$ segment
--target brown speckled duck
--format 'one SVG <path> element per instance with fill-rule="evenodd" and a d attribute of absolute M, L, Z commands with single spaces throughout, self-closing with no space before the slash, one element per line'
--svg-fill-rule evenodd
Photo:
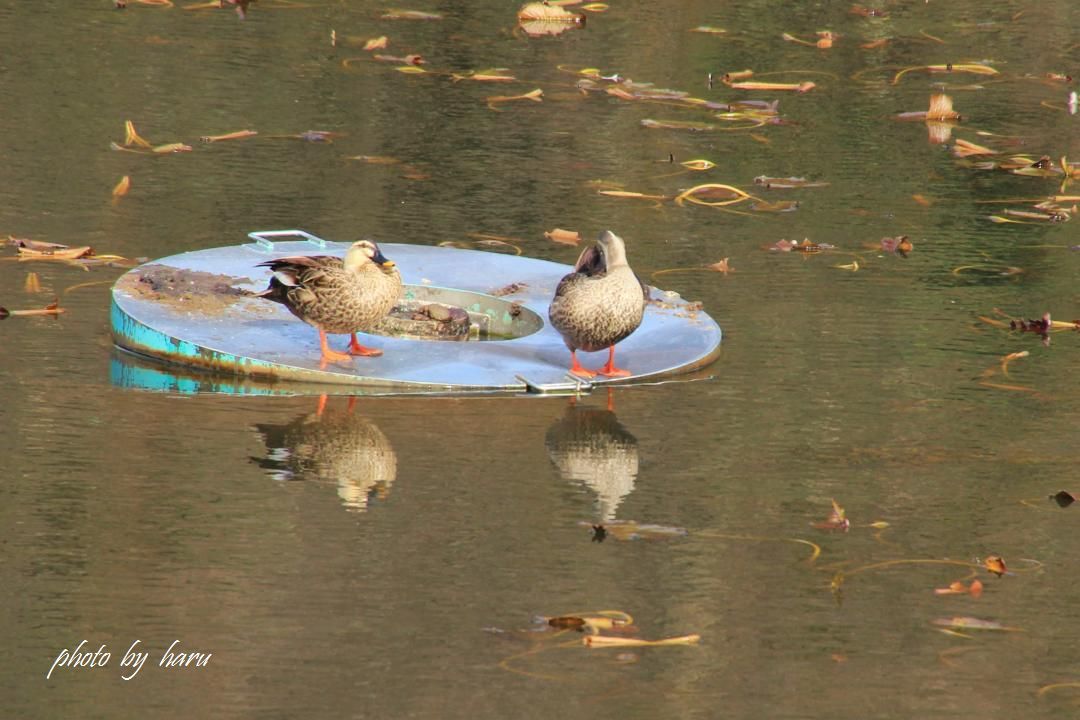
<path fill-rule="evenodd" d="M 273 273 L 266 289 L 255 296 L 283 304 L 293 315 L 318 329 L 323 361 L 335 362 L 348 361 L 351 355 L 378 356 L 383 351 L 359 345 L 356 333 L 370 329 L 389 313 L 401 295 L 402 281 L 395 264 L 384 256 L 375 242 L 364 239 L 350 246 L 343 259 L 335 256 L 291 256 L 260 263 L 258 267 L 269 267 Z M 341 353 L 328 348 L 326 333 L 351 335 L 348 353 Z"/>
<path fill-rule="evenodd" d="M 611 231 L 603 231 L 596 243 L 583 251 L 576 262 L 574 272 L 565 276 L 559 283 L 549 309 L 549 320 L 562 336 L 571 353 L 571 373 L 584 377 L 599 375 L 610 377 L 624 377 L 630 375 L 629 371 L 614 366 L 614 346 L 635 331 L 641 323 L 648 296 L 648 289 L 633 272 L 627 262 L 624 241 Z M 579 364 L 575 351 L 595 352 L 606 348 L 610 351 L 608 361 L 598 372 L 586 369 Z"/>

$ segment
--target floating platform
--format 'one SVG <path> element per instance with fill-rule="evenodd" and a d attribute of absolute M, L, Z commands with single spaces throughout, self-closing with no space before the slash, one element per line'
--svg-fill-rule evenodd
<path fill-rule="evenodd" d="M 560 279 L 573 269 L 567 265 L 506 254 L 456 248 L 379 243 L 383 253 L 397 264 L 405 285 L 401 307 L 372 334 L 365 334 L 362 343 L 385 351 L 381 357 L 355 357 L 349 364 L 321 363 L 317 330 L 293 317 L 283 306 L 250 296 L 266 287 L 270 272 L 257 264 L 286 255 L 344 254 L 349 243 L 329 242 L 300 230 L 250 232 L 251 243 L 182 253 L 141 265 L 122 276 L 112 288 L 111 324 L 115 344 L 123 350 L 167 363 L 212 372 L 217 381 L 199 382 L 204 373 L 186 373 L 181 386 L 241 392 L 287 381 L 299 391 L 347 392 L 355 394 L 454 393 L 551 393 L 586 392 L 597 385 L 650 382 L 703 368 L 719 353 L 721 329 L 698 305 L 654 288 L 640 328 L 616 347 L 617 363 L 633 372 L 629 378 L 583 380 L 568 373 L 570 355 L 558 332 L 548 324 L 548 304 Z M 169 388 L 168 374 L 137 364 L 114 363 L 113 380 L 119 384 L 141 384 L 136 378 L 150 378 L 149 387 Z M 578 353 L 584 367 L 598 367 L 606 361 L 607 353 Z M 347 343 L 347 336 L 330 336 L 332 346 L 342 350 Z"/>

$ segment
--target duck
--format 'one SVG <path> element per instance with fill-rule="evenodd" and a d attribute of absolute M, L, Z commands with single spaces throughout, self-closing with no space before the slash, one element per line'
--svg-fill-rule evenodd
<path fill-rule="evenodd" d="M 633 333 L 641 325 L 649 290 L 628 265 L 624 239 L 606 229 L 594 244 L 583 250 L 574 266 L 574 271 L 561 279 L 549 307 L 549 321 L 562 337 L 571 354 L 570 373 L 587 379 L 598 375 L 609 377 L 626 377 L 631 374 L 629 370 L 616 367 L 614 363 L 615 345 Z M 605 349 L 609 351 L 607 363 L 597 371 L 581 367 L 576 351 L 594 352 Z"/>
<path fill-rule="evenodd" d="M 260 263 L 256 267 L 268 267 L 272 272 L 267 289 L 254 296 L 284 305 L 294 316 L 319 330 L 322 363 L 351 361 L 351 356 L 377 357 L 383 354 L 381 350 L 360 345 L 356 332 L 368 331 L 390 312 L 400 297 L 402 290 L 402 280 L 395 263 L 387 259 L 373 240 L 360 240 L 349 247 L 343 258 L 325 255 L 284 257 Z M 347 353 L 337 352 L 329 347 L 327 339 L 327 334 L 351 334 Z"/>

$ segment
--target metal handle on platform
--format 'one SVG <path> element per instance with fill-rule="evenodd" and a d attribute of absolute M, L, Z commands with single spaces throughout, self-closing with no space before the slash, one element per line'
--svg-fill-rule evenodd
<path fill-rule="evenodd" d="M 327 244 L 326 240 L 305 231 L 297 229 L 290 229 L 286 230 L 256 231 L 248 233 L 248 237 L 254 240 L 261 250 L 272 251 L 275 249 L 275 242 L 271 238 L 278 239 L 292 237 L 300 237 L 320 249 L 325 249 Z"/>

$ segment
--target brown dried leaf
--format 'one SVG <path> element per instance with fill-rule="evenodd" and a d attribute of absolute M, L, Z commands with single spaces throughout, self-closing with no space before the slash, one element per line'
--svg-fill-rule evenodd
<path fill-rule="evenodd" d="M 706 265 L 706 268 L 713 271 L 719 272 L 725 275 L 733 271 L 729 264 L 729 257 L 726 257 L 718 262 L 712 264 Z"/>
<path fill-rule="evenodd" d="M 544 235 L 547 239 L 560 244 L 575 246 L 581 243 L 582 239 L 580 235 L 577 231 L 565 230 L 560 228 L 556 228 L 552 230 L 545 232 Z"/>
<path fill-rule="evenodd" d="M 1000 577 L 1004 575 L 1007 571 L 1005 563 L 1002 557 L 998 556 L 988 556 L 983 563 L 984 567 L 990 572 Z"/>

